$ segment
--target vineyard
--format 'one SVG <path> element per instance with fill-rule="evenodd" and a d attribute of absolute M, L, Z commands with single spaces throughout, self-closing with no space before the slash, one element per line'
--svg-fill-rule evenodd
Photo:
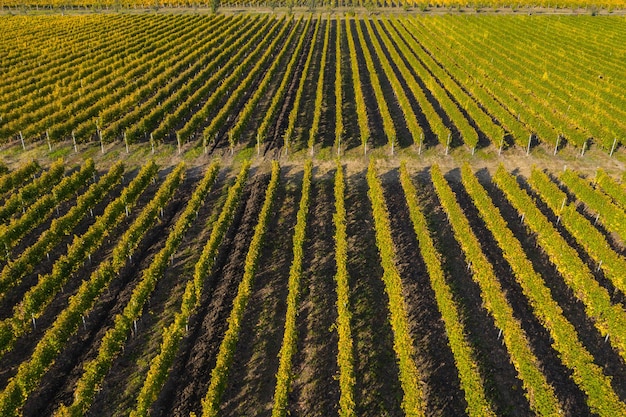
<path fill-rule="evenodd" d="M 418 154 L 435 148 L 440 155 L 459 149 L 471 155 L 478 151 L 502 154 L 514 148 L 530 153 L 539 147 L 554 155 L 566 148 L 583 156 L 592 148 L 613 156 L 626 141 L 626 103 L 623 64 L 626 54 L 624 16 L 414 16 L 360 17 L 254 14 L 223 15 L 149 14 L 2 16 L 0 25 L 5 35 L 0 43 L 2 66 L 0 85 L 0 143 L 20 145 L 25 149 L 42 144 L 52 151 L 60 144 L 80 145 L 122 143 L 127 147 L 146 146 L 155 152 L 164 145 L 174 145 L 179 153 L 194 151 L 220 155 L 254 147 L 258 153 L 275 155 L 299 152 L 361 155 L 375 149 L 391 155 L 406 149 Z"/>
<path fill-rule="evenodd" d="M 490 14 L 330 13 L 277 12 L 264 3 L 262 13 L 161 12 L 0 14 L 0 324 L 0 416 L 366 416 L 626 416 L 626 82 L 626 21 L 624 16 Z M 67 7 L 118 8 L 118 3 L 76 1 Z M 390 1 L 378 6 L 407 7 L 407 3 Z"/>
<path fill-rule="evenodd" d="M 90 159 L 79 167 L 56 161 L 47 168 L 28 162 L 0 176 L 3 250 L 0 277 L 0 408 L 2 416 L 156 415 L 374 415 L 524 415 L 613 416 L 626 414 L 626 312 L 624 308 L 626 253 L 622 218 L 626 216 L 626 186 L 603 170 L 588 179 L 575 171 L 552 172 L 533 168 L 530 176 L 518 176 L 504 168 L 474 170 L 469 164 L 447 172 L 436 164 L 426 169 L 404 162 L 392 169 L 372 159 L 367 167 L 353 163 L 235 163 L 161 167 L 152 162 L 130 170 L 120 161 L 100 171 Z"/>

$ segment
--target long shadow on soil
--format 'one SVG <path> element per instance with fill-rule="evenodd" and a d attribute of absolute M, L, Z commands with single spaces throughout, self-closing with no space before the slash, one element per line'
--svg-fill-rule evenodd
<path fill-rule="evenodd" d="M 612 386 L 622 401 L 626 401 L 626 364 L 612 347 L 600 334 L 585 312 L 585 305 L 576 298 L 574 293 L 556 270 L 554 266 L 538 244 L 535 234 L 531 232 L 526 225 L 520 223 L 518 212 L 507 200 L 503 193 L 494 185 L 485 186 L 495 205 L 499 208 L 509 227 L 522 245 L 535 270 L 541 274 L 545 283 L 550 289 L 552 296 L 562 309 L 564 315 L 574 326 L 580 340 L 593 356 L 596 364 L 602 368 L 605 375 L 612 377 Z M 556 219 L 553 215 L 548 217 L 552 224 L 556 224 Z M 542 203 L 536 200 L 537 207 L 541 207 Z M 483 172 L 483 177 L 488 176 Z"/>
<path fill-rule="evenodd" d="M 515 317 L 520 323 L 540 364 L 542 372 L 553 387 L 566 415 L 588 416 L 590 412 L 585 401 L 585 395 L 571 379 L 572 372 L 559 360 L 559 353 L 552 348 L 550 334 L 536 318 L 528 301 L 504 257 L 498 244 L 487 228 L 462 184 L 455 181 L 450 181 L 451 186 L 474 232 L 481 244 L 483 252 L 491 264 L 509 303 L 513 309 Z"/>
<path fill-rule="evenodd" d="M 384 97 L 388 107 L 396 132 L 396 146 L 401 147 L 406 147 L 414 143 L 407 126 L 402 109 L 396 96 L 388 76 L 395 77 L 395 74 L 386 74 L 382 66 L 381 59 L 376 52 L 373 46 L 369 47 L 372 58 L 373 64 L 376 70 Z M 364 39 L 368 45 L 372 45 L 372 38 L 363 18 L 359 23 L 363 32 Z M 370 21 L 374 37 L 385 52 L 385 45 L 375 34 L 375 25 Z"/>
<path fill-rule="evenodd" d="M 110 237 L 92 257 L 91 262 L 87 261 L 68 281 L 47 308 L 42 316 L 36 320 L 37 327 L 23 336 L 17 339 L 15 346 L 0 359 L 0 385 L 4 386 L 9 378 L 17 370 L 17 366 L 23 361 L 30 357 L 37 344 L 45 332 L 53 323 L 61 311 L 67 307 L 67 300 L 77 289 L 84 279 L 88 278 L 92 271 L 96 269 L 102 260 L 108 258 L 115 244 L 116 237 L 121 236 L 126 227 L 135 217 L 139 210 L 132 210 L 129 218 L 126 218 L 116 226 L 115 230 L 111 230 Z M 149 199 L 156 187 L 151 184 L 139 199 L 138 206 L 143 206 Z M 54 250 L 59 251 L 58 245 Z"/>
<path fill-rule="evenodd" d="M 292 240 L 300 194 L 302 174 L 290 175 L 289 183 L 283 179 L 274 202 L 273 216 L 269 223 L 254 280 L 253 289 L 243 320 L 239 339 L 222 401 L 222 416 L 254 415 L 259 416 L 267 416 L 271 415 L 278 362 L 278 355 L 283 339 L 289 271 L 293 257 Z"/>
<path fill-rule="evenodd" d="M 212 228 L 207 223 L 209 216 L 220 208 L 218 202 L 230 183 L 226 177 L 228 170 L 223 170 L 198 211 L 197 216 L 175 254 L 172 262 L 158 281 L 154 291 L 147 303 L 143 314 L 137 322 L 138 331 L 128 340 L 124 350 L 114 362 L 95 399 L 92 408 L 92 415 L 123 416 L 136 404 L 136 400 L 149 368 L 150 362 L 160 351 L 164 328 L 173 322 L 175 313 L 180 311 L 180 305 L 187 282 L 193 278 L 195 264 L 198 260 Z M 199 178 L 204 172 L 200 169 Z"/>
<path fill-rule="evenodd" d="M 442 264 L 461 314 L 469 340 L 473 347 L 484 384 L 487 398 L 491 403 L 497 415 L 506 416 L 525 416 L 532 415 L 528 402 L 525 397 L 521 382 L 517 377 L 517 373 L 510 361 L 504 342 L 498 338 L 498 331 L 491 316 L 484 307 L 479 286 L 473 280 L 472 275 L 467 268 L 467 262 L 438 199 L 428 171 L 417 176 L 415 181 L 436 248 L 442 255 Z"/>
<path fill-rule="evenodd" d="M 419 372 L 422 380 L 426 384 L 422 386 L 425 394 L 427 414 L 434 416 L 464 416 L 467 405 L 461 388 L 453 355 L 449 347 L 444 324 L 441 317 L 424 262 L 419 254 L 419 245 L 412 226 L 402 188 L 399 181 L 398 171 L 394 170 L 382 176 L 385 189 L 385 195 L 391 222 L 391 226 L 396 254 L 396 264 L 402 278 L 403 292 L 409 318 Z"/>
<path fill-rule="evenodd" d="M 70 402 L 76 382 L 83 374 L 83 367 L 86 362 L 94 358 L 98 353 L 101 341 L 108 329 L 112 327 L 115 316 L 122 312 L 131 296 L 133 290 L 141 278 L 141 272 L 150 265 L 154 256 L 164 245 L 168 230 L 184 205 L 184 201 L 189 190 L 189 181 L 182 185 L 172 201 L 164 210 L 163 218 L 150 230 L 140 244 L 131 263 L 125 266 L 117 278 L 112 281 L 107 291 L 102 295 L 88 316 L 85 316 L 85 324 L 71 337 L 63 350 L 42 380 L 39 390 L 29 397 L 24 408 L 24 415 L 46 415 L 51 414 L 53 408 L 61 402 Z"/>
<path fill-rule="evenodd" d="M 22 300 L 26 292 L 39 282 L 39 275 L 45 275 L 51 273 L 53 266 L 61 256 L 67 253 L 67 247 L 73 242 L 74 236 L 80 236 L 84 234 L 95 221 L 95 217 L 100 216 L 103 212 L 108 204 L 118 197 L 123 187 L 120 183 L 112 188 L 102 200 L 93 207 L 92 211 L 87 211 L 82 218 L 71 232 L 64 235 L 60 242 L 47 252 L 47 256 L 42 254 L 42 258 L 34 267 L 32 272 L 24 276 L 16 286 L 7 291 L 0 301 L 0 319 L 4 319 L 13 316 L 13 307 Z M 86 265 L 97 264 L 98 260 L 96 258 L 101 251 L 97 251 L 91 259 Z M 24 246 L 30 246 L 36 242 L 37 238 L 24 240 Z M 48 229 L 50 224 L 46 223 L 43 231 Z M 133 176 L 126 173 L 128 178 Z"/>

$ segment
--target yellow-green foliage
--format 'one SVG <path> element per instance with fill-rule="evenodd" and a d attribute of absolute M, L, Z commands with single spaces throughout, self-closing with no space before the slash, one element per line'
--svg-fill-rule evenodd
<path fill-rule="evenodd" d="M 193 279 L 188 280 L 183 294 L 180 311 L 176 313 L 174 320 L 163 332 L 162 340 L 159 353 L 151 360 L 149 369 L 137 399 L 136 407 L 131 413 L 131 417 L 145 416 L 149 414 L 150 407 L 157 397 L 165 382 L 171 365 L 178 350 L 180 341 L 184 335 L 190 316 L 194 313 L 200 302 L 205 281 L 212 271 L 220 244 L 234 217 L 249 171 L 250 163 L 245 161 L 235 182 L 229 190 L 224 204 L 216 221 L 212 226 L 211 233 L 199 259 L 195 266 Z"/>
<path fill-rule="evenodd" d="M 402 405 L 406 415 L 415 416 L 425 415 L 424 401 L 420 383 L 420 376 L 415 362 L 413 342 L 410 332 L 407 312 L 403 295 L 402 282 L 395 263 L 395 248 L 392 237 L 389 216 L 384 198 L 382 186 L 376 175 L 375 163 L 372 158 L 368 167 L 367 178 L 369 187 L 368 194 L 372 207 L 375 226 L 376 242 L 384 271 L 383 278 L 385 289 L 389 299 L 390 322 L 394 336 L 394 348 L 398 362 L 400 374 L 400 380 L 404 394 Z"/>
<path fill-rule="evenodd" d="M 535 272 L 529 259 L 525 256 L 521 243 L 517 240 L 487 193 L 472 172 L 471 168 L 466 163 L 463 167 L 463 182 L 467 191 L 478 209 L 481 217 L 502 249 L 504 257 L 511 267 L 518 282 L 539 320 L 550 333 L 553 340 L 553 346 L 558 352 L 565 365 L 571 369 L 574 380 L 587 395 L 587 402 L 592 411 L 600 415 L 609 417 L 626 413 L 626 406 L 612 389 L 610 379 L 603 374 L 602 368 L 595 364 L 593 356 L 587 351 L 579 339 L 575 328 L 565 317 L 558 303 L 552 298 L 550 290 L 545 284 L 541 276 Z"/>
<path fill-rule="evenodd" d="M 502 336 L 513 364 L 525 389 L 531 407 L 538 415 L 557 415 L 561 412 L 560 405 L 553 388 L 546 379 L 545 375 L 541 371 L 538 359 L 533 353 L 524 331 L 516 318 L 496 276 L 492 266 L 483 252 L 481 246 L 461 208 L 454 194 L 437 165 L 431 167 L 431 176 L 436 192 L 453 228 L 454 234 L 471 266 L 474 281 L 479 285 L 484 308 L 491 314 L 497 327 L 502 330 Z"/>
<path fill-rule="evenodd" d="M 520 214 L 524 215 L 524 221 L 530 229 L 536 234 L 538 243 L 548 256 L 550 260 L 558 269 L 566 284 L 571 288 L 573 293 L 585 306 L 586 313 L 600 333 L 604 336 L 610 335 L 610 342 L 622 357 L 626 359 L 626 315 L 621 305 L 614 305 L 606 289 L 599 284 L 586 264 L 583 263 L 575 249 L 568 245 L 559 232 L 535 205 L 532 199 L 517 183 L 515 177 L 508 173 L 501 165 L 494 176 L 494 181 L 505 194 L 507 198 Z"/>
<path fill-rule="evenodd" d="M 351 417 L 356 415 L 355 407 L 354 392 L 355 379 L 354 372 L 353 342 L 351 328 L 350 298 L 349 279 L 347 267 L 347 256 L 348 248 L 346 226 L 345 189 L 345 184 L 343 168 L 338 160 L 334 186 L 335 206 L 335 212 L 333 216 L 333 220 L 335 227 L 335 258 L 337 269 L 335 277 L 337 296 L 337 305 L 338 357 L 340 394 L 339 407 L 339 416 L 344 417 Z"/>
<path fill-rule="evenodd" d="M 265 200 L 261 209 L 258 220 L 246 257 L 244 268 L 244 273 L 236 294 L 231 312 L 227 321 L 228 327 L 219 348 L 215 366 L 212 371 L 210 383 L 206 394 L 202 402 L 203 417 L 219 415 L 221 397 L 227 383 L 230 367 L 238 340 L 241 324 L 247 303 L 251 294 L 253 281 L 267 225 L 269 221 L 273 203 L 280 177 L 280 167 L 277 161 L 273 161 L 271 179 L 265 194 Z"/>
<path fill-rule="evenodd" d="M 292 358 L 296 351 L 297 335 L 296 321 L 300 289 L 300 282 L 304 255 L 303 248 L 306 235 L 306 230 L 309 207 L 309 197 L 311 185 L 312 163 L 309 159 L 305 165 L 302 187 L 302 194 L 297 215 L 297 222 L 294 230 L 293 241 L 293 259 L 289 273 L 286 320 L 282 345 L 279 354 L 279 368 L 276 376 L 277 380 L 274 396 L 274 403 L 272 411 L 272 417 L 285 417 L 287 413 L 287 403 L 291 380 Z"/>
<path fill-rule="evenodd" d="M 400 178 L 409 210 L 410 217 L 420 246 L 420 252 L 425 262 L 430 280 L 445 327 L 450 347 L 452 351 L 459 375 L 460 382 L 468 405 L 467 411 L 470 416 L 479 417 L 496 416 L 486 397 L 484 386 L 472 348 L 468 340 L 459 309 L 453 298 L 452 291 L 446 280 L 441 263 L 441 255 L 435 247 L 427 225 L 426 219 L 419 206 L 416 190 L 412 182 L 405 164 L 403 162 L 400 169 Z"/>

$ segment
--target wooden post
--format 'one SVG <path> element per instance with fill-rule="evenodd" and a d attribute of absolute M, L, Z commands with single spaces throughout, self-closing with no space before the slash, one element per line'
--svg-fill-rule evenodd
<path fill-rule="evenodd" d="M 586 149 L 587 141 L 586 139 L 583 143 L 582 151 L 581 152 L 581 156 L 585 156 L 584 155 Z"/>
<path fill-rule="evenodd" d="M 446 144 L 445 153 L 445 155 L 448 155 L 450 142 L 451 137 L 451 133 L 449 133 Z"/>
<path fill-rule="evenodd" d="M 176 135 L 177 143 L 178 153 L 180 156 L 181 152 L 181 142 L 179 133 L 177 131 Z"/>
<path fill-rule="evenodd" d="M 52 150 L 49 134 L 49 130 L 46 130 L 46 135 L 48 147 L 50 152 L 52 151 Z"/>
<path fill-rule="evenodd" d="M 25 148 L 25 144 L 22 132 L 20 130 L 19 134 L 21 142 L 21 143 L 23 150 L 27 149 Z"/>
<path fill-rule="evenodd" d="M 126 130 L 123 135 L 126 149 L 126 153 L 129 154 L 129 147 L 127 139 L 127 135 Z"/>
<path fill-rule="evenodd" d="M 154 134 L 150 133 L 150 139 L 151 149 L 151 153 L 153 154 L 155 153 L 155 149 L 153 135 Z"/>
<path fill-rule="evenodd" d="M 76 132 L 72 131 L 72 136 L 73 144 L 75 152 L 76 154 L 77 152 L 77 145 L 75 137 L 75 133 Z"/>

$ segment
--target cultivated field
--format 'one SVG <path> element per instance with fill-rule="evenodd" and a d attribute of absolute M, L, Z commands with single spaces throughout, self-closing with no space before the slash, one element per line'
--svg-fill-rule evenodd
<path fill-rule="evenodd" d="M 259 153 L 275 149 L 275 155 L 306 149 L 313 153 L 323 148 L 336 154 L 380 148 L 390 153 L 409 148 L 419 151 L 438 146 L 443 154 L 460 147 L 471 153 L 489 148 L 502 153 L 512 146 L 529 151 L 540 143 L 555 153 L 568 146 L 582 154 L 594 147 L 612 155 L 622 142 L 626 128 L 623 67 L 626 50 L 623 16 L 454 16 L 347 18 L 336 16 L 248 14 L 234 15 L 91 14 L 67 16 L 4 16 L 0 21 L 5 36 L 0 44 L 4 77 L 0 81 L 0 141 L 25 144 L 68 142 L 78 143 L 148 143 L 153 147 L 172 142 L 182 151 L 192 147 L 211 153 L 255 145 Z"/>
<path fill-rule="evenodd" d="M 215 14 L 135 12 L 0 16 L 0 339 L 0 416 L 530 416 L 626 416 L 626 176 L 624 169 L 626 21 L 620 16 L 552 16 L 436 14 L 418 16 L 397 12 L 381 15 L 266 13 Z"/>
<path fill-rule="evenodd" d="M 517 177 L 504 169 L 475 171 L 468 165 L 446 172 L 437 166 L 421 170 L 404 164 L 395 169 L 357 164 L 265 164 L 234 163 L 224 168 L 214 162 L 202 168 L 186 168 L 183 163 L 160 171 L 152 162 L 137 170 L 125 170 L 121 162 L 98 174 L 90 160 L 79 169 L 58 161 L 46 170 L 31 162 L 2 175 L 2 238 L 5 249 L 0 280 L 1 415 L 187 415 L 191 412 L 204 415 L 477 415 L 621 415 L 626 410 L 624 285 L 626 224 L 626 187 L 602 171 L 586 180 L 573 171 L 545 172 L 533 168 L 531 175 Z"/>

